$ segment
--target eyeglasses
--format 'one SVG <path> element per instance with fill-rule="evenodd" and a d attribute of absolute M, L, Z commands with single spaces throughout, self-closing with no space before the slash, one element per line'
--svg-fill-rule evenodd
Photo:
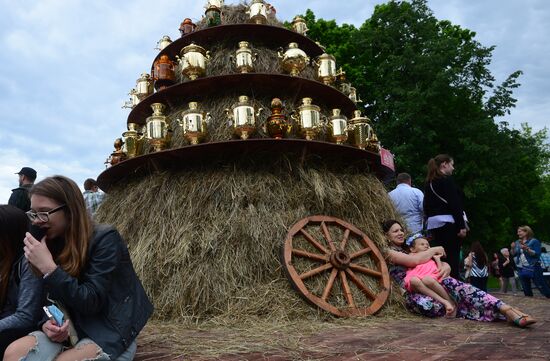
<path fill-rule="evenodd" d="M 30 210 L 26 212 L 26 214 L 30 220 L 32 222 L 33 222 L 37 219 L 42 222 L 48 222 L 49 220 L 49 216 L 54 213 L 58 211 L 66 206 L 66 204 L 63 204 L 49 211 L 35 212 Z"/>

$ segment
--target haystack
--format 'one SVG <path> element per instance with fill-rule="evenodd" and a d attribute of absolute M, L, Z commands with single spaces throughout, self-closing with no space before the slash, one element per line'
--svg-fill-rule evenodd
<path fill-rule="evenodd" d="M 292 225 L 304 217 L 323 214 L 340 218 L 354 225 L 365 233 L 383 250 L 386 246 L 380 228 L 381 220 L 397 217 L 382 183 L 364 166 L 316 157 L 304 158 L 300 155 L 289 153 L 276 154 L 258 153 L 253 155 L 237 156 L 231 160 L 208 159 L 201 164 L 136 176 L 132 174 L 112 186 L 98 213 L 98 221 L 114 224 L 128 243 L 135 268 L 155 306 L 155 317 L 161 320 L 196 323 L 215 319 L 221 322 L 237 322 L 242 319 L 259 318 L 266 320 L 322 319 L 331 316 L 307 304 L 291 287 L 283 272 L 279 257 L 285 236 Z M 224 113 L 239 96 L 229 91 L 222 96 L 210 98 L 200 105 L 212 113 L 207 142 L 229 140 L 232 132 Z M 206 76 L 226 74 L 233 68 L 227 55 L 234 52 L 235 42 L 221 42 L 212 48 L 213 60 Z M 259 55 L 258 67 L 265 73 L 280 73 L 275 49 L 257 48 Z M 182 103 L 166 112 L 175 132 L 170 147 L 177 148 L 188 146 L 175 122 L 187 105 Z M 224 7 L 227 19 L 243 22 L 244 5 Z M 395 312 L 391 305 L 402 307 L 400 295 L 392 295 L 382 314 Z M 267 137 L 261 128 L 270 112 L 258 118 L 258 132 L 254 137 Z M 298 101 L 293 94 L 281 94 L 281 98 L 290 106 Z M 257 105 L 269 109 L 270 98 L 253 98 Z M 300 76 L 312 79 L 316 73 L 310 67 Z M 326 280 L 320 279 L 315 287 L 320 288 Z M 319 103 L 325 114 L 329 111 Z"/>

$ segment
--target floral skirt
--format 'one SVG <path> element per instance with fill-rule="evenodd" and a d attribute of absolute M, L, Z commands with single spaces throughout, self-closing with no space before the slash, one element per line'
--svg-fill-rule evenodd
<path fill-rule="evenodd" d="M 449 277 L 440 282 L 457 304 L 457 317 L 462 318 L 479 321 L 488 321 L 503 320 L 506 318 L 499 312 L 499 308 L 503 305 L 503 302 L 495 297 L 471 285 Z M 411 311 L 429 317 L 443 317 L 445 314 L 445 309 L 442 304 L 423 294 L 407 292 L 405 296 L 407 308 Z"/>

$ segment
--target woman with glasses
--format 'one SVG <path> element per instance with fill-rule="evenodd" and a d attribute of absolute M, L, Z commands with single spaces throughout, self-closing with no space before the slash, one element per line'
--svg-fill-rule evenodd
<path fill-rule="evenodd" d="M 32 331 L 41 318 L 42 294 L 42 282 L 40 278 L 33 274 L 23 254 L 23 240 L 28 229 L 29 223 L 25 213 L 17 207 L 9 205 L 0 205 L 0 360 L 3 356 L 5 349 L 10 343 Z"/>
<path fill-rule="evenodd" d="M 13 361 L 23 358 L 28 361 L 37 360 L 132 360 L 137 347 L 135 339 L 152 313 L 153 308 L 134 270 L 126 244 L 113 226 L 93 224 L 80 191 L 75 182 L 63 176 L 54 176 L 42 180 L 31 189 L 31 209 L 27 214 L 33 224 L 45 230 L 45 237 L 36 240 L 30 233 L 26 233 L 24 252 L 26 258 L 43 280 L 48 299 L 63 312 L 63 323 L 56 322 L 54 317 L 43 320 L 39 330 L 12 343 L 6 351 L 4 360 Z"/>

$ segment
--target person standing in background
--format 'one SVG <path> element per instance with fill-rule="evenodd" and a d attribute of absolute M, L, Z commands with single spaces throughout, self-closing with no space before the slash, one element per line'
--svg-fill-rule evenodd
<path fill-rule="evenodd" d="M 19 187 L 12 190 L 12 193 L 9 199 L 8 204 L 16 207 L 26 212 L 30 209 L 30 204 L 29 191 L 37 177 L 37 172 L 33 168 L 27 167 L 23 167 L 18 173 L 14 173 L 19 175 Z"/>
<path fill-rule="evenodd" d="M 477 288 L 487 292 L 488 268 L 488 258 L 482 246 L 479 241 L 474 241 L 471 246 L 470 251 L 468 255 L 464 261 L 466 267 L 470 269 L 469 276 L 469 282 Z"/>
<path fill-rule="evenodd" d="M 460 266 L 460 251 L 463 239 L 467 233 L 465 214 L 463 209 L 461 192 L 454 182 L 451 176 L 454 170 L 454 162 L 453 158 L 446 154 L 441 154 L 429 160 L 428 165 L 428 170 L 424 192 L 424 211 L 427 218 L 427 229 L 432 235 L 431 246 L 443 246 L 447 257 L 446 261 L 451 267 L 451 276 L 456 279 L 459 279 Z"/>
<path fill-rule="evenodd" d="M 501 255 L 499 258 L 499 263 L 501 278 L 501 287 L 500 292 L 507 293 L 509 283 L 511 286 L 512 292 L 515 296 L 516 292 L 515 272 L 515 266 L 513 258 L 511 257 L 508 249 L 503 247 L 500 251 Z"/>
<path fill-rule="evenodd" d="M 550 269 L 550 255 L 545 247 L 541 247 L 541 253 L 540 258 L 541 262 L 541 266 L 544 272 L 545 271 L 549 271 Z"/>
<path fill-rule="evenodd" d="M 403 218 L 410 233 L 418 233 L 422 231 L 423 227 L 423 203 L 424 195 L 419 189 L 412 187 L 411 176 L 407 173 L 399 173 L 397 176 L 397 185 L 395 189 L 389 192 L 389 196 L 398 212 Z"/>
<path fill-rule="evenodd" d="M 545 297 L 550 298 L 550 288 L 543 278 L 543 273 L 540 260 L 541 248 L 541 244 L 539 240 L 535 238 L 532 229 L 528 226 L 524 225 L 517 228 L 518 240 L 511 243 L 511 252 L 514 257 L 524 295 L 529 297 L 533 297 L 531 285 L 531 279 L 539 290 Z"/>
<path fill-rule="evenodd" d="M 96 212 L 104 198 L 104 193 L 100 192 L 97 183 L 94 179 L 89 178 L 84 181 L 84 187 L 85 191 L 83 193 L 84 200 L 88 211 L 93 218 Z"/>

